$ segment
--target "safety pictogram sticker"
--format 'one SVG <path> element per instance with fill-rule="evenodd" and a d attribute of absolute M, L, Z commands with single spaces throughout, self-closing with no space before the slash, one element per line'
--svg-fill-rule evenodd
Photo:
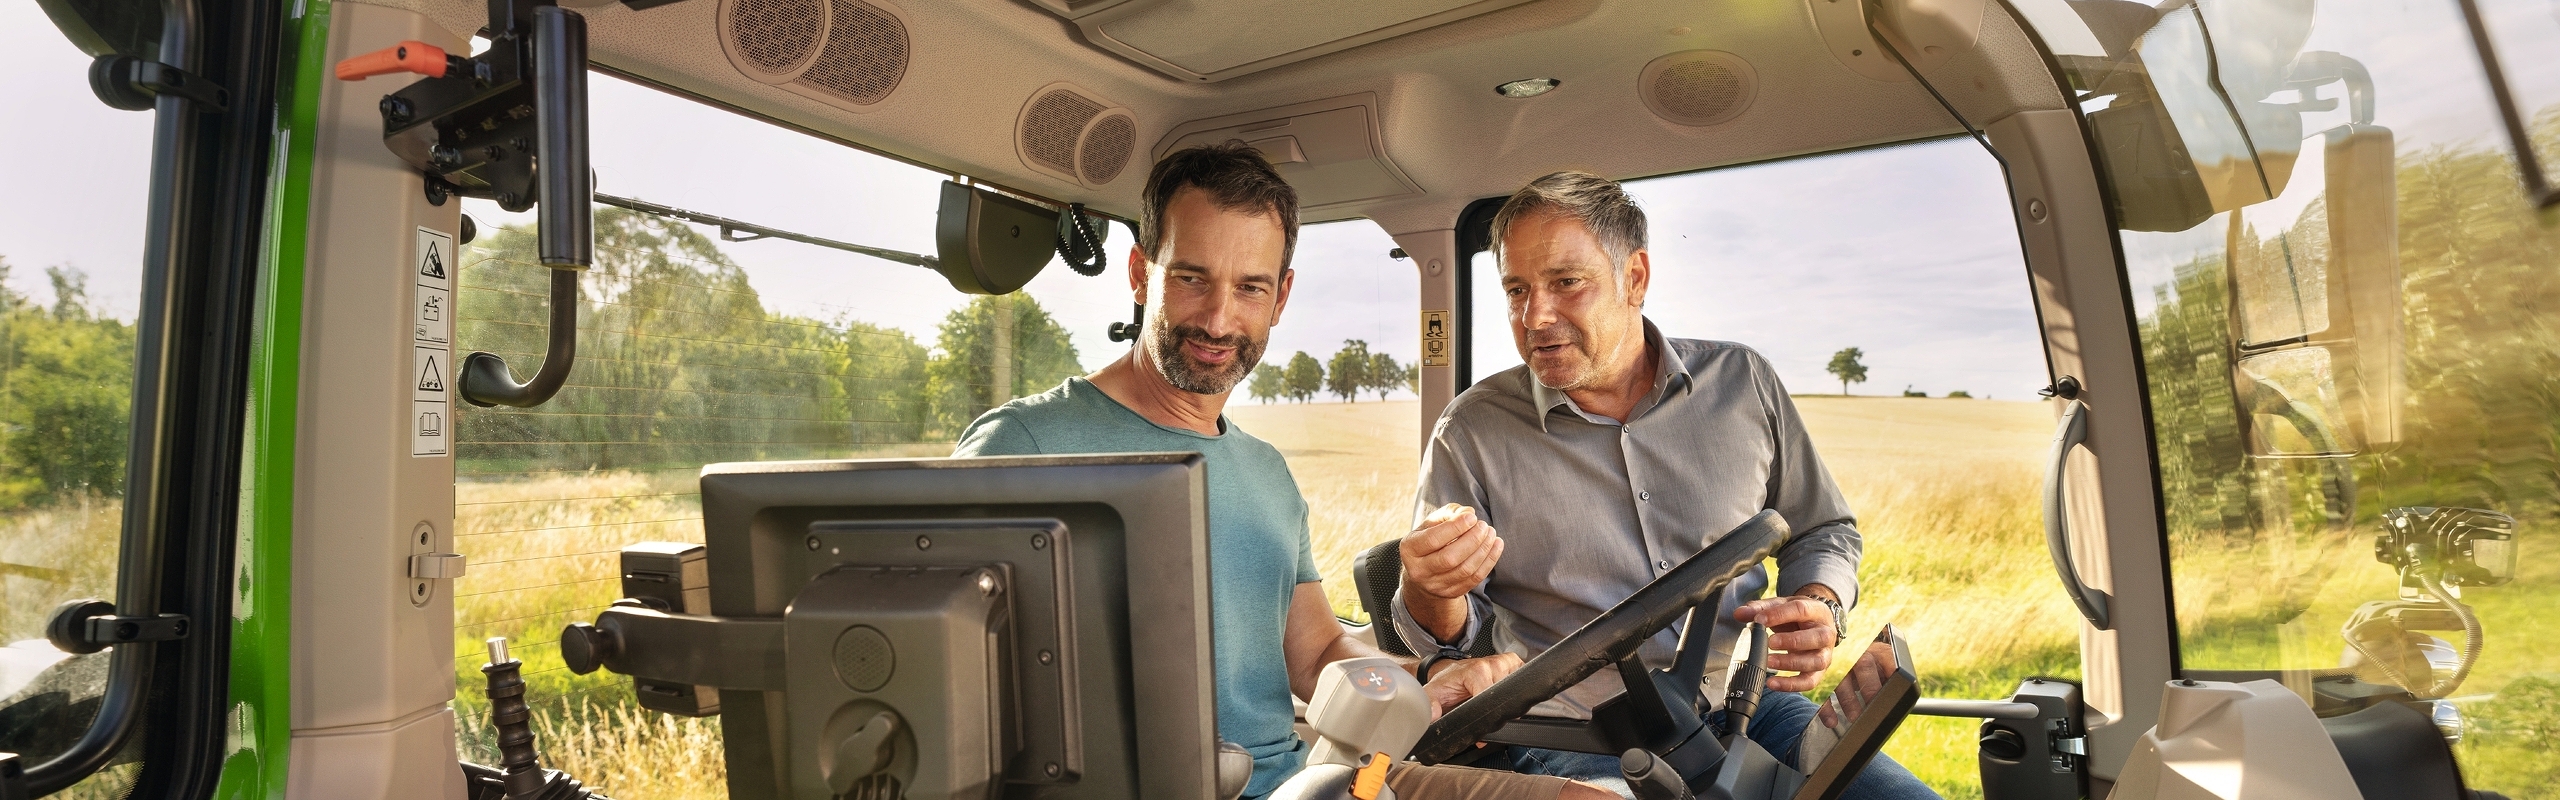
<path fill-rule="evenodd" d="M 1423 310 L 1421 314 L 1421 367 L 1446 367 L 1452 365 L 1453 349 L 1452 327 L 1448 310 Z"/>
<path fill-rule="evenodd" d="M 412 314 L 413 360 L 404 378 L 412 395 L 411 410 L 402 423 L 412 443 L 412 457 L 446 457 L 450 455 L 450 406 L 454 361 L 452 354 L 452 271 L 457 253 L 452 235 L 420 226 L 416 233 L 410 299 Z"/>

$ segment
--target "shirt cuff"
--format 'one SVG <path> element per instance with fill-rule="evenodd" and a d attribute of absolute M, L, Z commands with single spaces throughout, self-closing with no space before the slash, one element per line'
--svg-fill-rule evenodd
<path fill-rule="evenodd" d="M 1843 609 L 1856 609 L 1859 591 L 1854 562 L 1838 556 L 1826 554 L 1803 562 L 1782 565 L 1778 582 L 1778 593 L 1782 596 L 1796 595 L 1807 585 L 1819 583 L 1829 588 L 1838 595 Z"/>
<path fill-rule="evenodd" d="M 1442 642 L 1411 616 L 1400 586 L 1391 600 L 1392 623 L 1400 636 L 1414 651 L 1416 657 L 1428 655 L 1424 650 L 1436 650 L 1443 645 L 1466 652 L 1480 633 L 1482 625 L 1481 615 L 1475 613 L 1473 598 L 1469 598 L 1469 614 L 1458 639 L 1453 642 Z"/>

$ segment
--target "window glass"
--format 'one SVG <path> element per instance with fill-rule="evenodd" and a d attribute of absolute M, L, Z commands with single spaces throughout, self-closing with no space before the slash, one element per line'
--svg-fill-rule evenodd
<path fill-rule="evenodd" d="M 2560 633 L 2560 560 L 2534 557 L 2560 511 L 2560 407 L 2548 391 L 2560 338 L 2546 322 L 2560 305 L 2560 221 L 2531 209 L 2458 3 L 2352 2 L 2275 6 L 2204 0 L 2105 44 L 2118 58 L 2063 58 L 2109 168 L 2138 324 L 2160 464 L 2181 667 L 2197 677 L 2282 677 L 2325 715 L 2354 710 L 2336 698 L 2347 680 L 2395 685 L 2432 704 L 2472 787 L 2520 797 L 2555 797 L 2560 768 L 2546 750 L 2560 710 L 2560 654 L 2542 645 Z M 2501 33 L 2541 33 L 2553 25 L 2547 3 L 2485 3 Z M 2551 60 L 2509 51 L 2507 69 L 2518 84 L 2549 87 L 2560 75 Z M 2560 107 L 2547 92 L 2523 110 L 2539 141 L 2560 141 Z M 2212 40 L 2212 54 L 2154 44 L 2194 27 Z M 2255 194 L 2210 191 L 2215 168 L 2260 186 Z M 2198 131 L 2245 129 L 2238 145 L 2216 135 L 2199 150 Z M 2200 109 L 2164 126 L 2155 109 Z"/>
<path fill-rule="evenodd" d="M 1359 623 L 1367 620 L 1351 578 L 1352 559 L 1365 548 L 1409 531 L 1418 476 L 1421 428 L 1418 398 L 1413 390 L 1419 353 L 1419 284 L 1412 261 L 1390 258 L 1395 242 L 1372 222 L 1356 220 L 1303 227 L 1295 256 L 1292 295 L 1258 368 L 1230 403 L 1229 418 L 1242 429 L 1280 449 L 1309 506 L 1311 541 L 1328 599 L 1337 615 Z"/>
<path fill-rule="evenodd" d="M 605 671 L 577 677 L 562 667 L 555 641 L 564 623 L 590 619 L 619 595 L 618 549 L 638 541 L 702 541 L 696 475 L 703 463 L 746 460 L 948 455 L 959 432 L 985 409 L 1097 368 L 1126 347 L 1107 340 L 1108 324 L 1130 318 L 1129 291 L 1117 273 L 1089 279 L 1054 262 L 1022 292 L 1007 297 L 963 296 L 930 270 L 782 240 L 723 242 L 717 230 L 599 205 L 596 214 L 596 267 L 582 279 L 578 362 L 566 389 L 538 409 L 463 409 L 457 422 L 457 546 L 473 567 L 456 585 L 455 668 L 462 754 L 479 763 L 497 763 L 486 715 L 483 639 L 508 636 L 525 670 L 545 761 L 616 797 L 695 798 L 725 795 L 718 719 L 666 716 L 637 706 L 628 679 Z M 941 175 L 597 74 L 590 81 L 598 191 L 833 239 L 930 255 Z M 481 232 L 462 260 L 457 331 L 461 347 L 499 353 L 527 375 L 542 359 L 548 271 L 536 260 L 530 215 L 509 215 L 488 202 L 465 201 Z"/>
<path fill-rule="evenodd" d="M 2033 394 L 2048 382 L 2031 292 L 1999 165 L 1971 139 L 1957 139 L 1627 182 L 1626 187 L 1647 212 L 1653 273 L 1645 314 L 1666 336 L 1739 342 L 1764 355 L 1788 390 L 1829 471 L 1851 504 L 1866 545 L 1851 636 L 1866 636 L 1890 622 L 1910 640 L 1935 697 L 2006 699 L 2027 676 L 2078 676 L 2078 616 L 2056 585 L 2040 527 L 2041 466 L 2055 425 L 2054 409 Z M 1885 751 L 1948 796 L 1978 795 L 1976 723 L 1914 716 Z M 1477 378 L 1520 365 L 1493 257 L 1479 254 L 1472 263 L 1470 353 Z"/>
<path fill-rule="evenodd" d="M 0 245 L 0 752 L 18 752 L 24 764 L 42 763 L 78 739 L 96 716 L 111 653 L 73 656 L 57 650 L 45 637 L 44 628 L 59 604 L 79 598 L 115 600 L 153 115 L 109 109 L 89 92 L 89 61 L 33 3 L 0 7 L 0 120 L 0 151 L 17 154 L 0 163 Z M 136 764 L 125 763 L 94 776 L 62 796 L 118 796 Z"/>

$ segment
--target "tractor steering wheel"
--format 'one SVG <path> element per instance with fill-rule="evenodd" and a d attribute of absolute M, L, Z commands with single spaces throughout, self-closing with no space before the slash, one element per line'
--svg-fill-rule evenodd
<path fill-rule="evenodd" d="M 1695 607 L 1715 602 L 1729 583 L 1761 562 L 1791 535 L 1786 522 L 1775 510 L 1764 510 L 1523 665 L 1507 677 L 1446 713 L 1426 730 L 1411 751 L 1412 757 L 1425 764 L 1439 764 L 1460 754 L 1542 702 L 1634 653 L 1651 635 L 1667 627 Z"/>

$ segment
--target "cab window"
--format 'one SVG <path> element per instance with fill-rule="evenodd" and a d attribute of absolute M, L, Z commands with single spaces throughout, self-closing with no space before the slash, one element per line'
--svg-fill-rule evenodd
<path fill-rule="evenodd" d="M 2104 57 L 2069 59 L 2066 68 L 2107 160 L 2158 444 L 2180 667 L 2190 678 L 2281 678 L 2324 714 L 2346 713 L 2338 688 L 2351 681 L 2398 687 L 2432 704 L 2470 788 L 2545 797 L 2560 773 L 2547 748 L 2560 706 L 2560 656 L 2539 645 L 2560 632 L 2560 562 L 2536 555 L 2560 505 L 2551 369 L 2560 341 L 2543 321 L 2560 302 L 2551 279 L 2560 225 L 2529 198 L 2460 4 L 2350 3 L 2263 13 L 2205 0 L 2126 29 Z M 2516 5 L 2485 2 L 2532 141 L 2560 143 L 2560 117 L 2543 54 L 2560 41 L 2550 19 Z"/>
<path fill-rule="evenodd" d="M 1644 312 L 1665 336 L 1739 342 L 1765 357 L 1788 391 L 1825 464 L 1851 505 L 1865 546 L 1850 637 L 1866 637 L 1889 622 L 1910 641 L 1927 697 L 2006 698 L 2026 677 L 2078 677 L 2077 613 L 2056 588 L 2040 525 L 2040 472 L 2055 422 L 2054 409 L 2035 392 L 2049 382 L 2032 295 L 1999 165 L 1971 139 L 1950 139 L 1628 182 L 1624 185 L 1648 215 L 1652 278 Z M 1946 796 L 1979 796 L 1975 722 L 1912 716 L 1885 751 Z M 1480 252 L 1470 265 L 1469 361 L 1478 380 L 1521 364 L 1493 255 Z"/>
<path fill-rule="evenodd" d="M 53 647 L 45 625 L 67 600 L 116 598 L 145 224 L 153 115 L 108 109 L 89 92 L 89 59 L 31 5 L 0 23 L 0 117 L 31 122 L 0 126 L 0 148 L 13 153 L 81 154 L 76 158 L 13 157 L 0 161 L 0 198 L 0 752 L 18 753 L 22 764 L 38 764 L 58 755 L 87 731 L 106 691 L 109 651 L 75 656 Z M 120 796 L 140 764 L 124 758 L 67 791 L 73 796 Z"/>

